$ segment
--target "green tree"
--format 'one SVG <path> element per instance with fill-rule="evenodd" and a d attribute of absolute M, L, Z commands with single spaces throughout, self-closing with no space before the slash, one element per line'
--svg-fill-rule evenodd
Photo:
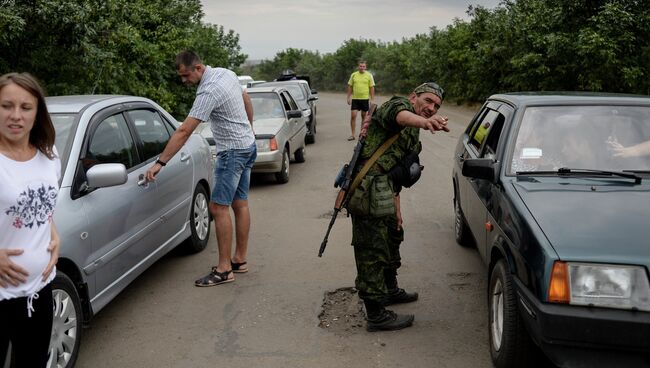
<path fill-rule="evenodd" d="M 0 10 L 0 46 L 4 52 L 0 55 L 0 73 L 12 71 L 28 71 L 44 82 L 49 95 L 102 93 L 115 94 L 132 94 L 152 98 L 176 116 L 184 116 L 195 92 L 180 84 L 173 68 L 173 61 L 177 52 L 185 48 L 196 50 L 212 65 L 236 68 L 247 58 L 240 51 L 238 35 L 219 26 L 201 23 L 203 15 L 200 0 L 54 0 L 22 1 L 18 0 Z"/>

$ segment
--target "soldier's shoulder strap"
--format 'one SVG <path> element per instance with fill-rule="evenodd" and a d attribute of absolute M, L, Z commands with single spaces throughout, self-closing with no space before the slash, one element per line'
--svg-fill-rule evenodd
<path fill-rule="evenodd" d="M 349 192 L 351 195 L 358 186 L 365 175 L 366 175 L 370 168 L 376 161 L 388 148 L 391 145 L 398 139 L 400 134 L 398 133 L 393 136 L 383 143 L 373 154 L 366 162 L 360 171 L 356 176 L 350 188 Z"/>

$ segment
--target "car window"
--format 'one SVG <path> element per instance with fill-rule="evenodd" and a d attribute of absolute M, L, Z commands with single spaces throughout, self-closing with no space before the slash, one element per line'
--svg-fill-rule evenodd
<path fill-rule="evenodd" d="M 249 94 L 253 107 L 254 119 L 277 118 L 284 118 L 285 114 L 282 102 L 276 93 L 268 92 L 270 93 L 253 93 Z"/>
<path fill-rule="evenodd" d="M 518 130 L 509 167 L 512 174 L 518 171 L 533 171 L 556 170 L 561 167 L 612 171 L 633 170 L 637 171 L 650 170 L 650 153 L 628 148 L 642 146 L 650 140 L 650 107 L 638 106 L 543 106 L 541 107 L 530 107 L 525 110 Z"/>
<path fill-rule="evenodd" d="M 469 141 L 470 145 L 474 147 L 477 154 L 480 152 L 482 146 L 485 142 L 490 132 L 493 128 L 498 118 L 501 117 L 503 120 L 503 116 L 496 111 L 490 109 L 481 118 L 477 120 L 477 122 L 474 126 Z"/>
<path fill-rule="evenodd" d="M 301 87 L 300 85 L 292 83 L 291 84 L 287 83 L 285 87 L 290 93 L 292 97 L 299 101 L 306 100 L 306 96 L 304 91 Z"/>
<path fill-rule="evenodd" d="M 138 162 L 135 143 L 131 135 L 126 121 L 120 113 L 109 117 L 101 121 L 96 128 L 93 133 L 88 146 L 87 152 L 83 161 L 84 170 L 86 170 L 98 163 L 123 163 L 127 169 L 134 166 Z"/>
<path fill-rule="evenodd" d="M 487 136 L 485 140 L 485 144 L 483 152 L 481 156 L 485 158 L 495 158 L 496 156 L 498 146 L 501 139 L 501 134 L 505 121 L 505 116 L 497 112 L 497 115 Z"/>
<path fill-rule="evenodd" d="M 169 133 L 166 128 L 164 121 L 157 111 L 146 109 L 139 109 L 137 110 L 131 110 L 127 112 L 135 127 L 135 129 L 143 144 L 143 152 L 145 161 L 150 158 L 158 156 L 164 149 L 170 137 Z"/>
<path fill-rule="evenodd" d="M 299 84 L 302 86 L 303 90 L 305 96 L 309 96 L 310 95 L 310 91 L 308 85 L 303 83 Z"/>
<path fill-rule="evenodd" d="M 62 164 L 68 161 L 66 155 L 73 141 L 74 137 L 75 122 L 77 115 L 75 114 L 50 114 L 55 130 L 55 145 L 61 157 Z"/>
<path fill-rule="evenodd" d="M 297 104 L 290 94 L 286 92 L 282 92 L 282 98 L 285 105 L 285 108 L 287 108 L 287 110 L 299 110 L 299 108 Z"/>

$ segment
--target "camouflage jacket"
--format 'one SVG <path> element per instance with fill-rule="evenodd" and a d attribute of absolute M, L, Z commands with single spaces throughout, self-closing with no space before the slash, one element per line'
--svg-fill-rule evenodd
<path fill-rule="evenodd" d="M 380 106 L 373 115 L 368 131 L 361 157 L 367 159 L 387 140 L 394 135 L 399 133 L 400 137 L 379 157 L 376 164 L 385 172 L 389 171 L 402 159 L 411 151 L 415 151 L 419 153 L 421 150 L 421 144 L 419 141 L 419 129 L 411 127 L 405 128 L 397 123 L 396 118 L 398 113 L 405 110 L 415 113 L 413 107 L 406 97 L 399 97 L 395 96 Z"/>

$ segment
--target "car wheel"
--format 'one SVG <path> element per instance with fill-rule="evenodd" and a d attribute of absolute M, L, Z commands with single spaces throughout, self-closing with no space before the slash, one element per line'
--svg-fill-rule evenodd
<path fill-rule="evenodd" d="M 304 163 L 305 161 L 305 147 L 301 147 L 294 153 L 295 161 L 298 163 Z"/>
<path fill-rule="evenodd" d="M 206 248 L 209 239 L 210 231 L 210 224 L 209 201 L 205 188 L 200 184 L 198 184 L 194 191 L 190 214 L 191 235 L 187 242 L 185 247 L 188 252 L 192 253 L 196 253 L 200 252 Z"/>
<path fill-rule="evenodd" d="M 307 144 L 311 144 L 315 143 L 316 127 L 316 120 L 313 116 L 309 131 L 305 137 L 305 143 Z"/>
<path fill-rule="evenodd" d="M 517 300 L 511 275 L 508 271 L 504 259 L 496 263 L 490 278 L 488 299 L 489 319 L 489 334 L 491 357 L 496 368 L 524 367 L 528 365 L 532 352 L 533 343 L 524 326 L 524 322 L 519 314 L 517 306 Z"/>
<path fill-rule="evenodd" d="M 315 143 L 315 131 L 310 132 L 312 133 L 306 135 L 305 138 L 305 143 L 307 144 L 311 144 Z"/>
<path fill-rule="evenodd" d="M 282 158 L 282 163 L 281 170 L 275 174 L 276 179 L 279 183 L 283 184 L 288 182 L 289 180 L 289 166 L 290 162 L 289 153 L 288 149 L 285 147 Z"/>
<path fill-rule="evenodd" d="M 66 275 L 61 272 L 58 272 L 52 284 L 53 304 L 53 320 L 51 340 L 50 339 L 49 358 L 47 367 L 73 367 L 78 356 L 82 333 L 82 323 L 83 319 L 80 298 L 72 280 Z"/>
<path fill-rule="evenodd" d="M 455 239 L 458 244 L 465 247 L 472 245 L 472 238 L 465 218 L 460 207 L 460 203 L 455 196 L 453 201 L 454 205 L 454 227 Z"/>

